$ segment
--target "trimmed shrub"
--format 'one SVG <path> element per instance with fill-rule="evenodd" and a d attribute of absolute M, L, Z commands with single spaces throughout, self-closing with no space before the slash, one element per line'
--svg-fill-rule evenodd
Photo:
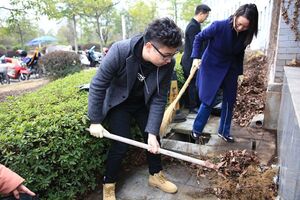
<path fill-rule="evenodd" d="M 6 56 L 11 58 L 14 57 L 19 56 L 15 53 L 17 52 L 13 50 L 7 50 L 6 52 Z"/>
<path fill-rule="evenodd" d="M 175 68 L 177 77 L 178 85 L 179 90 L 180 90 L 185 82 L 185 80 L 182 67 L 180 64 L 181 59 L 182 55 L 182 53 L 178 53 L 175 58 L 176 59 L 176 63 Z"/>
<path fill-rule="evenodd" d="M 78 86 L 85 83 L 89 83 L 92 77 L 95 73 L 95 70 L 88 70 L 68 76 L 63 79 L 59 79 L 50 83 L 36 92 L 17 97 L 10 97 L 7 101 L 0 104 L 0 162 L 13 170 L 26 179 L 26 185 L 32 190 L 38 193 L 42 199 L 52 200 L 57 199 L 76 199 L 89 190 L 94 189 L 97 185 L 97 180 L 103 168 L 103 163 L 105 158 L 109 143 L 108 139 L 96 139 L 84 130 L 89 126 L 89 122 L 86 116 L 87 110 L 87 99 L 88 93 L 83 91 L 79 91 Z"/>
<path fill-rule="evenodd" d="M 67 76 L 68 75 L 79 71 L 83 68 L 81 65 L 80 58 L 79 60 L 79 55 L 74 52 L 60 51 L 55 51 L 41 57 L 39 60 L 38 64 L 46 71 L 49 76 L 55 79 Z"/>

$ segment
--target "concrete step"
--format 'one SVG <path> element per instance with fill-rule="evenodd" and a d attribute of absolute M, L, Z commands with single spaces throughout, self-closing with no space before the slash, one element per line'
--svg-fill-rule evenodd
<path fill-rule="evenodd" d="M 173 123 L 169 126 L 171 126 L 171 132 L 173 132 L 185 134 L 190 134 L 192 130 L 193 124 L 195 120 L 196 116 L 196 114 L 188 114 L 186 117 L 186 121 L 179 123 Z M 215 116 L 211 116 L 208 121 L 203 131 L 203 133 L 212 134 L 217 134 L 219 125 L 220 117 Z"/>

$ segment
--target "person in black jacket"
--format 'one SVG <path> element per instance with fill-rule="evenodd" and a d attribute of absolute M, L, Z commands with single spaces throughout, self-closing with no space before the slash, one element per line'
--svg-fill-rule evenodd
<path fill-rule="evenodd" d="M 180 63 L 183 69 L 185 79 L 187 79 L 190 73 L 191 68 L 193 59 L 191 58 L 191 54 L 193 46 L 194 39 L 196 35 L 200 32 L 201 32 L 201 23 L 203 23 L 207 18 L 211 10 L 207 5 L 203 4 L 197 6 L 195 10 L 195 14 L 188 25 L 187 26 L 185 32 L 185 39 L 184 52 Z M 186 108 L 189 108 L 190 113 L 197 113 L 197 109 L 200 104 L 195 84 L 195 76 L 190 83 L 187 91 L 185 94 L 185 101 L 184 103 Z M 204 52 L 205 46 L 206 45 L 203 45 L 202 52 Z"/>
<path fill-rule="evenodd" d="M 159 131 L 167 101 L 167 94 L 170 87 L 171 76 L 174 69 L 175 63 L 174 55 L 178 52 L 178 48 L 182 45 L 182 33 L 174 21 L 168 18 L 161 18 L 153 21 L 146 29 L 143 35 L 139 35 L 132 38 L 114 43 L 103 60 L 99 68 L 90 85 L 88 103 L 88 114 L 91 123 L 90 128 L 91 135 L 102 138 L 104 133 L 109 134 L 102 126 L 103 120 L 106 119 L 108 123 L 108 130 L 112 133 L 127 138 L 131 138 L 130 128 L 131 126 L 131 118 L 135 120 L 140 129 L 144 138 L 144 142 L 148 144 L 147 158 L 149 167 L 149 185 L 156 187 L 167 193 L 175 193 L 177 189 L 176 185 L 167 180 L 162 171 L 161 157 L 158 153 L 160 146 Z M 106 168 L 103 181 L 103 200 L 115 200 L 115 185 L 122 160 L 125 156 L 129 145 L 123 143 L 114 141 L 109 151 L 106 164 Z"/>

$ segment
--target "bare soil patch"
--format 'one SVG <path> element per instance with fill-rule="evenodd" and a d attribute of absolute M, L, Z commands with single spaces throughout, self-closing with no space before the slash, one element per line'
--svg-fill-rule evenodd
<path fill-rule="evenodd" d="M 5 85 L 0 85 L 0 102 L 2 102 L 6 100 L 7 96 L 17 96 L 34 91 L 49 83 L 49 81 L 50 80 L 42 78 L 44 79 L 39 79 L 31 80 L 20 82 L 12 82 L 11 84 Z"/>

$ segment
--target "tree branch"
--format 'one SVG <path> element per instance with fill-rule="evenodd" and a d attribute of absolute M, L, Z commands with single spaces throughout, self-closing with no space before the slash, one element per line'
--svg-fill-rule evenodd
<path fill-rule="evenodd" d="M 0 9 L 4 9 L 9 11 L 12 12 L 16 12 L 23 11 L 23 9 L 7 8 L 7 7 L 0 6 Z"/>

